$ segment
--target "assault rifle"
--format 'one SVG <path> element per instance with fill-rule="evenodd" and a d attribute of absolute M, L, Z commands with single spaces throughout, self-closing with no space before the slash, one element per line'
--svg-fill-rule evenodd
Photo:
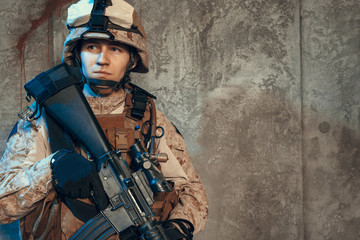
<path fill-rule="evenodd" d="M 126 239 L 123 233 L 136 233 L 140 239 L 164 240 L 168 239 L 161 225 L 154 219 L 155 215 L 149 206 L 154 202 L 153 195 L 153 190 L 166 191 L 172 191 L 172 187 L 167 183 L 162 175 L 147 157 L 139 143 L 132 146 L 131 149 L 135 156 L 139 169 L 133 174 L 119 152 L 113 151 L 86 99 L 82 92 L 78 69 L 70 67 L 65 64 L 61 64 L 37 76 L 25 85 L 28 100 L 32 97 L 36 100 L 37 110 L 30 116 L 30 120 L 40 114 L 42 107 L 67 132 L 84 146 L 98 165 L 99 175 L 110 202 L 109 206 L 93 219 L 85 223 L 71 239 L 106 239 L 115 233 L 122 234 L 121 239 Z M 150 189 L 149 182 L 153 185 Z M 127 239 L 134 239 L 132 236 Z"/>

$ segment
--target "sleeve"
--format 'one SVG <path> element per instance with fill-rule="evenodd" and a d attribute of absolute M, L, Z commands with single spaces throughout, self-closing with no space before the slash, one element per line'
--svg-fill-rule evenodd
<path fill-rule="evenodd" d="M 160 139 L 158 151 L 168 153 L 169 159 L 166 163 L 161 163 L 161 167 L 164 177 L 168 180 L 174 181 L 176 191 L 179 197 L 179 202 L 175 207 L 170 214 L 170 219 L 179 218 L 187 219 L 194 224 L 195 232 L 203 230 L 205 226 L 208 214 L 208 203 L 205 189 L 196 171 L 193 166 L 189 155 L 186 149 L 185 141 L 168 119 L 164 115 L 164 114 L 158 111 L 158 125 L 163 127 L 165 131 L 164 136 Z"/>
<path fill-rule="evenodd" d="M 17 125 L 17 131 L 8 139 L 5 151 L 0 161 L 0 224 L 7 224 L 19 219 L 31 212 L 43 198 L 45 198 L 52 187 L 51 180 L 51 172 L 50 167 L 51 151 L 47 140 L 48 136 L 46 127 L 44 117 L 41 117 L 35 121 L 31 122 L 20 120 Z"/>

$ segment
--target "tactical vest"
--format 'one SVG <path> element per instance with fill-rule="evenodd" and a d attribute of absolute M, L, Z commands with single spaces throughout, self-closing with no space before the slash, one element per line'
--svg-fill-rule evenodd
<path fill-rule="evenodd" d="M 156 129 L 156 111 L 154 102 L 152 98 L 138 92 L 127 92 L 125 99 L 125 106 L 122 114 L 110 114 L 98 115 L 96 116 L 98 121 L 114 150 L 120 150 L 128 165 L 132 168 L 132 163 L 130 151 L 130 147 L 135 143 L 136 139 L 139 139 L 144 149 L 148 152 L 150 152 L 149 146 L 147 143 L 149 139 L 146 139 L 142 133 L 143 132 L 147 133 L 149 125 L 147 123 L 152 122 L 152 123 Z M 151 207 L 155 214 L 158 221 L 163 221 L 167 219 L 171 211 L 177 203 L 178 197 L 174 189 L 172 193 L 155 193 L 154 198 L 155 202 Z M 152 153 L 156 153 L 157 149 L 155 143 Z M 133 90 L 128 84 L 124 87 L 127 89 Z M 140 130 L 134 130 L 137 125 Z M 159 163 L 160 162 L 165 160 L 158 159 Z M 159 164 L 156 166 L 161 169 Z"/>
<path fill-rule="evenodd" d="M 151 121 L 150 105 L 146 103 L 150 100 L 146 96 L 142 96 L 135 98 L 131 92 L 127 92 L 125 99 L 125 105 L 124 110 L 122 114 L 105 114 L 95 115 L 101 127 L 113 149 L 114 150 L 120 150 L 122 157 L 126 159 L 127 164 L 131 167 L 131 163 L 130 146 L 134 144 L 136 139 L 140 140 L 143 147 L 147 152 L 149 151 L 148 146 L 144 143 L 149 139 L 145 139 L 145 138 L 141 131 L 146 132 L 149 130 L 146 123 Z M 133 100 L 137 99 L 139 102 L 134 104 Z M 134 105 L 139 107 L 134 111 Z M 136 126 L 138 126 L 138 130 L 134 131 Z M 136 114 L 132 113 L 136 112 Z"/>
<path fill-rule="evenodd" d="M 130 152 L 130 147 L 136 140 L 140 140 L 143 147 L 146 151 L 149 151 L 148 139 L 141 132 L 147 133 L 150 120 L 156 129 L 156 110 L 154 102 L 151 97 L 147 96 L 144 92 L 135 90 L 133 85 L 126 85 L 127 93 L 126 93 L 124 110 L 122 114 L 109 114 L 96 116 L 98 121 L 114 150 L 119 150 L 129 166 L 132 167 L 132 162 Z M 60 225 L 61 219 L 61 200 L 53 189 L 50 193 L 32 212 L 21 219 L 20 226 L 22 239 L 41 239 L 45 240 L 60 239 L 62 234 Z M 155 214 L 156 221 L 163 221 L 167 219 L 171 211 L 178 202 L 178 197 L 174 188 L 173 192 L 169 193 L 154 193 L 154 199 L 155 201 L 151 207 Z M 85 212 L 88 210 L 73 209 L 67 205 L 71 210 L 74 216 L 79 216 L 75 211 Z M 156 153 L 157 149 L 155 143 L 151 152 Z M 138 130 L 134 130 L 137 125 Z"/>

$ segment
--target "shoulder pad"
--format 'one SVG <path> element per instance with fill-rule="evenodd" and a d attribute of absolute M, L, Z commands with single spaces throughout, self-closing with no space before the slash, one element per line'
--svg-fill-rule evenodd
<path fill-rule="evenodd" d="M 7 139 L 7 141 L 14 135 L 17 133 L 18 129 L 18 121 L 14 126 L 9 135 Z"/>
<path fill-rule="evenodd" d="M 174 127 L 177 133 L 182 137 L 183 137 L 183 136 L 176 126 L 175 127 L 174 123 L 171 122 L 171 123 Z"/>
<path fill-rule="evenodd" d="M 138 86 L 132 83 L 128 83 L 129 87 L 130 86 L 135 90 L 142 93 L 142 94 L 146 94 L 145 95 L 154 99 L 156 99 L 156 96 L 148 92 L 142 88 L 141 88 Z"/>

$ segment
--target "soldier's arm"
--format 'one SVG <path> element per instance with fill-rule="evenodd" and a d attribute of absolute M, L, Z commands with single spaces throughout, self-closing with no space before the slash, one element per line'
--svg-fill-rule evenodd
<path fill-rule="evenodd" d="M 171 212 L 169 219 L 181 218 L 186 219 L 193 223 L 196 232 L 203 230 L 205 226 L 208 214 L 208 203 L 205 189 L 196 171 L 193 166 L 189 155 L 186 149 L 185 141 L 172 124 L 161 112 L 158 112 L 158 125 L 164 127 L 165 133 L 164 137 L 160 139 L 159 152 L 168 152 L 169 160 L 165 163 L 161 163 L 163 173 L 166 178 L 175 182 L 175 188 L 179 196 L 179 202 Z"/>
<path fill-rule="evenodd" d="M 36 207 L 39 201 L 46 197 L 52 187 L 51 180 L 51 172 L 49 164 L 51 156 L 50 148 L 47 140 L 48 136 L 44 118 L 42 117 L 37 120 L 32 122 L 20 120 L 9 138 L 7 142 L 6 149 L 0 161 L 0 223 L 4 224 L 12 222 L 26 215 Z"/>

